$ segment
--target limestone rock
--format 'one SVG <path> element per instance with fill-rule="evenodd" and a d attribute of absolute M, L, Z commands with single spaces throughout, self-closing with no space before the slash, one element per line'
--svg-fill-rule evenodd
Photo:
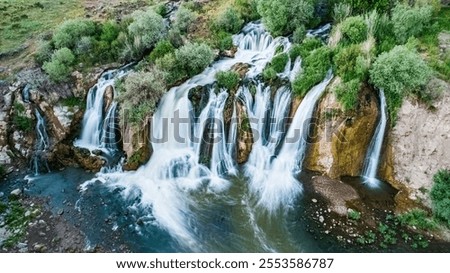
<path fill-rule="evenodd" d="M 306 168 L 324 173 L 328 175 L 332 178 L 338 178 L 342 176 L 356 176 L 360 175 L 366 153 L 376 127 L 378 118 L 378 108 L 377 99 L 374 91 L 368 88 L 364 88 L 361 93 L 360 98 L 360 104 L 355 111 L 343 114 L 333 92 L 329 91 L 320 102 L 315 118 L 315 128 L 309 153 L 304 163 Z"/>
<path fill-rule="evenodd" d="M 387 160 L 380 167 L 383 178 L 391 183 L 395 187 L 399 189 L 403 189 L 405 196 L 402 197 L 417 200 L 423 200 L 423 204 L 427 206 L 431 206 L 428 191 L 430 191 L 433 184 L 432 177 L 440 169 L 450 167 L 450 88 L 448 82 L 444 93 L 440 99 L 434 104 L 435 110 L 429 110 L 426 106 L 411 99 L 405 100 L 398 113 L 398 118 L 395 126 L 392 130 L 390 135 Z"/>

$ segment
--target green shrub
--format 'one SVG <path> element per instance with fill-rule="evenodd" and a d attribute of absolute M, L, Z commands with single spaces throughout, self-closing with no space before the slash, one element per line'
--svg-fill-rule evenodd
<path fill-rule="evenodd" d="M 241 29 L 242 25 L 244 21 L 245 20 L 241 19 L 240 14 L 234 8 L 230 7 L 229 7 L 222 13 L 219 16 L 214 23 L 214 29 L 217 31 L 222 31 L 230 33 L 238 33 Z"/>
<path fill-rule="evenodd" d="M 131 40 L 133 44 L 136 53 L 141 54 L 146 50 L 151 48 L 163 37 L 166 30 L 163 19 L 160 15 L 150 9 L 146 11 L 136 11 L 131 15 L 135 20 L 128 26 L 128 31 L 131 36 Z"/>
<path fill-rule="evenodd" d="M 51 59 L 51 57 L 53 53 L 53 49 L 52 45 L 50 41 L 41 41 L 43 40 L 39 41 L 36 51 L 35 56 L 34 56 L 37 63 L 41 65 L 45 62 Z"/>
<path fill-rule="evenodd" d="M 117 22 L 110 20 L 109 20 L 102 25 L 101 35 L 100 36 L 100 40 L 110 43 L 111 43 L 117 39 L 121 30 L 119 24 L 117 24 Z"/>
<path fill-rule="evenodd" d="M 341 83 L 340 85 L 336 87 L 335 92 L 337 100 L 340 102 L 344 110 L 347 111 L 352 110 L 356 107 L 358 102 L 359 92 L 361 88 L 361 83 L 359 79 L 353 79 L 349 81 Z"/>
<path fill-rule="evenodd" d="M 240 77 L 238 73 L 234 71 L 219 71 L 215 76 L 219 87 L 224 88 L 228 90 L 232 90 L 238 86 L 240 79 Z"/>
<path fill-rule="evenodd" d="M 430 219 L 425 211 L 420 209 L 414 209 L 406 213 L 402 214 L 397 217 L 401 225 L 405 226 L 414 227 L 415 227 L 422 230 L 431 230 L 436 228 L 437 224 L 431 219 Z"/>
<path fill-rule="evenodd" d="M 306 35 L 306 29 L 304 25 L 301 25 L 297 27 L 293 34 L 293 35 L 292 39 L 294 43 L 300 44 L 305 39 Z"/>
<path fill-rule="evenodd" d="M 167 14 L 167 12 L 166 5 L 163 3 L 157 5 L 153 8 L 156 13 L 163 17 Z"/>
<path fill-rule="evenodd" d="M 430 68 L 426 64 L 418 54 L 403 46 L 396 46 L 391 51 L 383 53 L 376 59 L 370 70 L 370 78 L 372 83 L 379 88 L 384 89 L 386 96 L 388 107 L 391 117 L 391 121 L 395 121 L 397 109 L 401 106 L 404 97 L 418 88 L 427 84 L 431 76 L 432 72 Z"/>
<path fill-rule="evenodd" d="M 160 40 L 156 45 L 155 47 L 149 56 L 149 60 L 152 62 L 154 62 L 157 60 L 155 59 L 161 58 L 167 54 L 176 52 L 175 51 L 175 49 L 173 45 L 167 40 Z"/>
<path fill-rule="evenodd" d="M 93 39 L 90 37 L 84 36 L 78 41 L 77 42 L 74 48 L 74 50 L 75 54 L 80 55 L 85 55 L 89 54 L 92 50 L 94 46 L 93 43 Z"/>
<path fill-rule="evenodd" d="M 217 33 L 215 39 L 215 47 L 219 49 L 221 51 L 230 50 L 233 46 L 233 42 L 232 35 L 229 33 L 222 31 L 221 31 Z"/>
<path fill-rule="evenodd" d="M 288 61 L 289 61 L 289 57 L 287 53 L 282 53 L 277 55 L 271 60 L 270 67 L 271 67 L 278 73 L 279 73 L 283 72 L 285 68 Z"/>
<path fill-rule="evenodd" d="M 193 76 L 202 72 L 214 59 L 214 54 L 211 48 L 207 44 L 203 43 L 188 43 L 175 51 L 175 58 L 179 66 L 187 72 L 189 76 Z"/>
<path fill-rule="evenodd" d="M 347 217 L 352 220 L 357 221 L 361 219 L 361 213 L 355 210 L 349 209 Z"/>
<path fill-rule="evenodd" d="M 392 12 L 393 31 L 397 40 L 397 42 L 402 44 L 406 42 L 410 36 L 415 36 L 420 35 L 424 29 L 425 26 L 427 26 L 431 19 L 432 13 L 432 7 L 428 6 L 411 8 L 408 5 L 400 4 L 396 5 Z"/>
<path fill-rule="evenodd" d="M 257 10 L 257 4 L 258 0 L 235 0 L 235 6 L 242 19 L 246 22 L 254 21 L 259 20 L 260 16 Z"/>
<path fill-rule="evenodd" d="M 333 19 L 336 24 L 340 23 L 341 22 L 351 15 L 352 11 L 352 9 L 350 5 L 346 3 L 338 2 L 340 3 L 336 3 L 333 9 Z"/>
<path fill-rule="evenodd" d="M 390 10 L 390 9 L 394 4 L 398 0 L 341 0 L 341 2 L 342 2 L 349 5 L 354 12 L 356 14 L 360 14 L 368 12 L 374 9 L 376 9 L 379 11 L 385 11 Z"/>
<path fill-rule="evenodd" d="M 333 60 L 334 61 L 336 74 L 342 78 L 345 82 L 351 80 L 355 78 L 361 78 L 364 76 L 359 74 L 363 72 L 363 71 L 358 70 L 358 60 L 362 55 L 362 51 L 359 45 L 350 45 L 350 46 L 339 49 Z"/>
<path fill-rule="evenodd" d="M 301 97 L 305 96 L 308 91 L 315 85 L 321 82 L 325 77 L 327 72 L 331 67 L 331 51 L 328 47 L 324 46 L 311 52 L 310 55 L 305 58 L 303 62 L 303 72 L 297 76 L 297 77 L 294 81 L 293 86 L 294 92 Z"/>
<path fill-rule="evenodd" d="M 26 132 L 29 132 L 33 130 L 33 123 L 32 119 L 26 116 L 25 112 L 25 108 L 22 104 L 18 103 L 14 103 L 14 112 L 13 121 L 12 119 L 13 124 L 18 130 Z"/>
<path fill-rule="evenodd" d="M 418 95 L 420 99 L 431 106 L 433 102 L 438 101 L 443 95 L 447 87 L 446 81 L 442 81 L 436 78 L 434 78 L 430 80 L 430 81 L 426 86 L 425 88 L 420 88 L 418 91 Z"/>
<path fill-rule="evenodd" d="M 366 40 L 368 31 L 366 23 L 363 17 L 361 16 L 356 16 L 352 17 L 349 17 L 344 20 L 341 24 L 342 40 L 346 43 L 360 43 Z"/>
<path fill-rule="evenodd" d="M 289 54 L 291 59 L 294 60 L 299 56 L 303 59 L 305 58 L 314 50 L 321 47 L 323 44 L 319 39 L 315 38 L 307 38 L 299 45 L 294 45 L 291 49 Z"/>
<path fill-rule="evenodd" d="M 260 0 L 258 3 L 258 11 L 265 25 L 272 34 L 276 36 L 289 34 L 294 31 L 296 26 L 303 24 L 307 25 L 312 18 L 313 17 L 314 9 L 313 1 L 309 0 L 298 0 L 294 1 L 290 0 Z"/>
<path fill-rule="evenodd" d="M 52 57 L 51 61 L 44 63 L 43 68 L 45 72 L 49 75 L 50 79 L 56 82 L 61 82 L 67 80 L 70 75 L 72 71 L 72 66 L 75 60 L 75 57 L 70 49 L 66 48 L 62 48 L 56 51 L 55 51 Z"/>
<path fill-rule="evenodd" d="M 187 72 L 178 65 L 174 54 L 167 54 L 161 58 L 157 59 L 155 63 L 157 68 L 162 71 L 164 71 L 165 80 L 168 85 L 172 85 L 183 79 L 187 78 Z"/>
<path fill-rule="evenodd" d="M 62 48 L 66 47 L 69 48 L 73 48 L 77 42 L 81 39 L 81 37 L 94 35 L 96 31 L 96 27 L 93 21 L 85 19 L 75 19 L 69 20 L 64 22 L 56 31 L 53 36 L 53 41 L 56 48 Z"/>
<path fill-rule="evenodd" d="M 130 115 L 131 122 L 136 123 L 142 122 L 145 116 L 152 114 L 156 108 L 156 104 L 165 92 L 166 91 L 166 87 L 164 79 L 165 77 L 164 72 L 154 68 L 147 72 L 139 71 L 141 72 L 131 72 L 124 81 L 123 87 L 124 91 L 119 94 L 118 99 L 123 105 L 124 110 L 130 110 L 131 116 Z"/>
<path fill-rule="evenodd" d="M 272 81 L 276 79 L 277 77 L 277 73 L 273 68 L 269 66 L 270 67 L 266 67 L 263 71 L 263 79 L 266 81 Z"/>
<path fill-rule="evenodd" d="M 430 193 L 433 207 L 433 212 L 436 218 L 441 220 L 445 222 L 446 224 L 450 226 L 450 171 L 444 169 L 439 171 L 434 175 L 433 179 L 434 183 Z"/>
<path fill-rule="evenodd" d="M 198 15 L 194 12 L 187 8 L 183 5 L 181 5 L 181 6 L 178 10 L 175 16 L 175 19 L 173 23 L 173 28 L 177 29 L 183 34 L 187 33 L 190 27 L 197 19 Z"/>
<path fill-rule="evenodd" d="M 178 48 L 182 46 L 184 42 L 183 43 L 183 38 L 180 31 L 177 29 L 172 28 L 172 29 L 169 30 L 167 37 L 171 44 L 176 48 Z"/>

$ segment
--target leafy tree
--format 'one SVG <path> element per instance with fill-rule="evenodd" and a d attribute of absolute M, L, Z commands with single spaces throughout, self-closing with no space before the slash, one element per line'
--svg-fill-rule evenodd
<path fill-rule="evenodd" d="M 194 12 L 189 9 L 184 6 L 186 5 L 181 5 L 181 6 L 178 10 L 175 16 L 176 16 L 174 21 L 173 23 L 173 27 L 179 30 L 182 34 L 187 33 L 191 25 L 196 21 L 198 16 L 196 12 Z"/>
<path fill-rule="evenodd" d="M 43 40 L 39 41 L 35 55 L 36 56 L 34 56 L 37 63 L 42 65 L 45 62 L 51 59 L 51 57 L 53 53 L 53 47 L 50 41 L 41 41 Z"/>
<path fill-rule="evenodd" d="M 292 40 L 293 38 L 293 42 L 298 44 L 302 42 L 305 39 L 306 35 L 306 29 L 304 25 L 301 25 L 297 27 L 294 32 L 293 35 Z"/>
<path fill-rule="evenodd" d="M 162 58 L 165 55 L 169 53 L 174 53 L 175 51 L 175 49 L 173 45 L 167 40 L 160 40 L 156 45 L 155 47 L 149 56 L 149 60 L 152 62 L 155 62 L 158 58 Z"/>
<path fill-rule="evenodd" d="M 118 100 L 123 103 L 123 108 L 131 111 L 131 121 L 134 123 L 142 122 L 145 116 L 149 115 L 155 111 L 157 103 L 167 89 L 164 80 L 165 76 L 164 72 L 154 68 L 152 68 L 148 71 L 131 72 L 127 77 L 123 85 L 123 91 L 118 95 Z"/>
<path fill-rule="evenodd" d="M 398 43 L 405 43 L 409 37 L 414 36 L 421 34 L 425 26 L 430 22 L 432 14 L 432 6 L 427 6 L 411 8 L 408 6 L 403 4 L 399 4 L 395 6 L 392 12 L 392 16 L 393 30 Z"/>
<path fill-rule="evenodd" d="M 291 49 L 289 53 L 291 59 L 295 59 L 300 56 L 300 57 L 304 59 L 305 58 L 314 50 L 321 47 L 323 44 L 319 39 L 315 38 L 307 38 L 299 45 L 294 45 Z"/>
<path fill-rule="evenodd" d="M 260 0 L 258 3 L 258 12 L 261 14 L 264 24 L 273 35 L 284 35 L 293 32 L 296 26 L 303 24 L 307 25 L 312 18 L 314 13 L 314 1 L 310 0 Z"/>
<path fill-rule="evenodd" d="M 362 78 L 361 72 L 358 68 L 358 60 L 362 55 L 362 51 L 359 45 L 349 45 L 351 46 L 341 48 L 334 57 L 334 62 L 336 69 L 336 74 L 340 76 L 344 81 L 349 81 L 355 78 Z"/>
<path fill-rule="evenodd" d="M 376 87 L 384 89 L 386 96 L 389 111 L 391 115 L 391 120 L 395 120 L 396 116 L 396 112 L 401 105 L 403 97 L 412 91 L 426 84 L 430 79 L 432 72 L 431 70 L 418 54 L 409 49 L 405 46 L 396 46 L 391 51 L 383 53 L 376 59 L 370 70 L 370 80 Z"/>
<path fill-rule="evenodd" d="M 434 184 L 431 190 L 431 198 L 433 206 L 433 211 L 436 217 L 444 221 L 450 226 L 450 170 L 441 170 L 435 174 L 433 178 Z"/>
<path fill-rule="evenodd" d="M 71 50 L 67 48 L 62 48 L 54 52 L 52 56 L 51 61 L 44 63 L 43 67 L 44 71 L 48 74 L 53 81 L 58 82 L 67 80 L 72 71 L 72 66 L 75 60 L 75 57 Z"/>
<path fill-rule="evenodd" d="M 353 79 L 349 81 L 341 83 L 340 85 L 336 87 L 335 91 L 336 97 L 341 104 L 345 111 L 352 110 L 357 106 L 358 100 L 359 92 L 361 88 L 361 81 L 358 79 Z"/>
<path fill-rule="evenodd" d="M 260 16 L 257 9 L 258 0 L 235 0 L 235 6 L 240 15 L 240 17 L 246 21 L 246 22 L 259 20 Z"/>
<path fill-rule="evenodd" d="M 365 21 L 363 17 L 361 16 L 355 16 L 353 17 L 349 17 L 344 20 L 341 24 L 341 30 L 343 37 L 343 41 L 347 43 L 359 43 L 364 41 L 367 37 L 367 26 Z"/>
<path fill-rule="evenodd" d="M 211 48 L 207 44 L 203 43 L 188 43 L 175 51 L 175 58 L 179 66 L 187 72 L 189 76 L 192 76 L 201 73 L 214 59 L 214 54 Z"/>
<path fill-rule="evenodd" d="M 277 73 L 279 73 L 283 72 L 289 59 L 289 57 L 287 53 L 282 53 L 277 55 L 271 60 L 270 67 L 274 69 Z"/>
<path fill-rule="evenodd" d="M 109 20 L 102 25 L 101 35 L 100 36 L 100 40 L 110 43 L 111 43 L 117 39 L 119 35 L 120 31 L 120 27 L 118 23 L 112 20 Z"/>
<path fill-rule="evenodd" d="M 128 27 L 128 31 L 131 36 L 134 46 L 138 53 L 142 53 L 144 50 L 152 48 L 164 35 L 165 31 L 166 31 L 163 19 L 161 16 L 151 9 L 146 10 L 148 11 L 136 11 L 131 15 L 134 20 Z"/>
<path fill-rule="evenodd" d="M 214 23 L 214 28 L 218 31 L 222 31 L 230 33 L 238 33 L 240 30 L 244 21 L 236 10 L 235 8 L 229 7 L 222 13 L 219 16 Z"/>
<path fill-rule="evenodd" d="M 84 19 L 73 19 L 64 22 L 56 31 L 53 36 L 53 43 L 57 49 L 66 47 L 70 49 L 73 48 L 80 39 L 85 36 L 91 36 L 95 34 L 96 28 L 94 22 L 90 20 Z"/>

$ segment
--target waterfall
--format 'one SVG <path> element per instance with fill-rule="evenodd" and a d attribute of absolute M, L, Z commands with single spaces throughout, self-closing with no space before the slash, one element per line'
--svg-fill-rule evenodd
<path fill-rule="evenodd" d="M 104 105 L 104 95 L 108 87 L 113 87 L 116 79 L 118 79 L 126 75 L 129 70 L 129 66 L 126 66 L 120 69 L 108 71 L 102 74 L 98 81 L 88 92 L 86 108 L 82 124 L 82 130 L 81 137 L 75 141 L 74 146 L 86 148 L 92 151 L 93 150 L 100 149 L 106 152 L 112 151 L 116 149 L 115 140 L 115 133 L 116 123 L 116 105 L 114 102 L 105 112 Z M 108 125 L 112 125 L 115 127 L 111 129 Z"/>
<path fill-rule="evenodd" d="M 378 186 L 378 180 L 376 179 L 379 163 L 382 147 L 386 129 L 387 123 L 387 119 L 386 110 L 387 108 L 385 95 L 383 90 L 379 90 L 380 106 L 379 108 L 381 113 L 379 119 L 374 135 L 370 143 L 366 157 L 364 163 L 363 171 L 362 175 L 364 178 L 364 182 L 372 186 Z"/>
<path fill-rule="evenodd" d="M 47 151 L 49 147 L 49 138 L 46 130 L 46 126 L 45 121 L 43 117 L 37 109 L 35 109 L 35 115 L 37 120 L 35 130 L 36 128 L 36 140 L 34 154 L 32 158 L 32 168 L 35 175 L 39 174 L 40 170 L 44 169 L 49 172 L 50 171 L 45 156 Z"/>
<path fill-rule="evenodd" d="M 180 85 L 172 88 L 162 97 L 152 118 L 150 135 L 153 154 L 147 163 L 134 172 L 98 173 L 96 179 L 113 188 L 119 187 L 124 198 L 135 201 L 141 207 L 147 209 L 152 224 L 166 231 L 182 245 L 190 250 L 202 251 L 201 236 L 200 231 L 203 227 L 200 219 L 196 217 L 196 212 L 202 211 L 201 204 L 213 196 L 227 201 L 227 193 L 233 190 L 233 176 L 239 174 L 234 160 L 237 137 L 237 115 L 236 104 L 242 102 L 247 110 L 255 142 L 248 162 L 244 167 L 246 176 L 251 180 L 245 187 L 249 188 L 249 192 L 258 198 L 258 206 L 243 210 L 244 215 L 249 210 L 252 214 L 261 208 L 265 211 L 273 212 L 278 209 L 289 208 L 293 200 L 301 192 L 301 185 L 295 180 L 296 164 L 301 164 L 306 147 L 305 133 L 309 127 L 309 119 L 318 100 L 331 78 L 331 74 L 307 95 L 298 109 L 293 122 L 286 134 L 286 119 L 290 109 L 291 95 L 290 86 L 284 86 L 278 89 L 272 101 L 272 89 L 260 81 L 260 75 L 279 47 L 286 53 L 290 46 L 289 40 L 284 37 L 273 38 L 260 23 L 249 23 L 240 34 L 233 36 L 233 42 L 238 48 L 234 58 L 227 58 L 217 61 L 203 71 Z M 228 90 L 216 90 L 214 85 L 216 72 L 227 71 L 236 63 L 245 63 L 250 65 L 245 82 L 239 89 L 234 98 L 229 97 Z M 96 90 L 92 90 L 88 109 L 93 109 L 91 114 L 86 113 L 84 124 L 86 132 L 86 142 L 98 145 L 97 140 L 102 117 L 99 110 L 102 98 L 103 84 L 99 83 Z M 205 88 L 209 95 L 207 103 L 197 116 L 189 99 L 189 91 L 200 86 Z M 225 133 L 224 110 L 227 100 L 233 100 L 233 115 L 227 138 Z M 203 145 L 209 144 L 202 139 L 207 131 L 213 141 L 209 164 L 203 164 L 201 158 L 210 155 L 203 152 Z M 296 59 L 286 67 L 286 77 L 291 78 L 300 71 L 301 59 Z M 256 94 L 253 99 L 248 82 L 256 85 Z M 244 206 L 250 206 L 246 195 L 241 201 Z M 87 185 L 94 181 L 88 181 L 82 188 L 87 190 Z M 258 224 L 256 220 L 252 222 L 256 231 Z M 302 132 L 294 142 L 297 131 Z"/>
<path fill-rule="evenodd" d="M 258 88 L 254 105 L 251 107 L 251 101 L 247 100 L 248 115 L 257 122 L 256 126 L 253 130 L 253 135 L 258 134 L 246 167 L 246 174 L 250 180 L 250 190 L 257 198 L 257 205 L 261 206 L 273 213 L 282 208 L 291 206 L 302 189 L 301 184 L 297 181 L 296 176 L 301 169 L 306 150 L 311 117 L 318 101 L 333 76 L 330 71 L 325 80 L 310 91 L 302 101 L 287 132 L 284 137 L 284 121 L 289 113 L 290 93 L 286 88 L 281 88 L 276 94 L 269 124 L 269 138 L 265 138 L 266 127 L 266 113 L 270 112 L 267 91 L 265 92 Z M 277 147 L 282 147 L 277 154 Z"/>

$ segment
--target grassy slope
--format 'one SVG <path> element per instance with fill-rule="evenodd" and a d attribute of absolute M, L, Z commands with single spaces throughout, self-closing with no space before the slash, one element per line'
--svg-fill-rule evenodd
<path fill-rule="evenodd" d="M 85 15 L 84 14 L 83 0 L 0 0 L 0 52 L 7 52 L 15 49 L 28 42 L 40 34 L 50 30 L 54 28 L 64 20 Z"/>
<path fill-rule="evenodd" d="M 439 73 L 439 77 L 445 80 L 450 81 L 450 56 L 447 52 L 447 56 L 442 57 L 439 47 L 438 35 L 442 32 L 446 32 L 450 34 L 450 7 L 443 7 L 437 16 L 434 16 L 432 21 L 433 27 L 423 35 L 419 39 L 419 49 L 424 55 L 426 60 L 431 67 Z"/>

